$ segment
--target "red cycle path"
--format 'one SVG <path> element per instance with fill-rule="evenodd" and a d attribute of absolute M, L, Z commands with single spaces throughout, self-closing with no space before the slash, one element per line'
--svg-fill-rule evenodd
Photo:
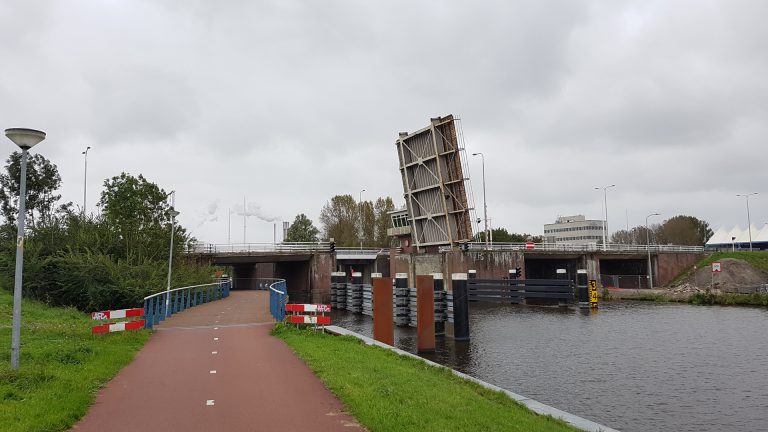
<path fill-rule="evenodd" d="M 362 429 L 350 415 L 345 413 L 340 402 L 282 341 L 269 335 L 273 322 L 268 312 L 268 291 L 233 291 L 230 297 L 185 311 L 163 322 L 131 363 L 127 366 L 99 392 L 95 403 L 86 415 L 72 430 L 78 432 L 97 431 L 353 431 Z"/>

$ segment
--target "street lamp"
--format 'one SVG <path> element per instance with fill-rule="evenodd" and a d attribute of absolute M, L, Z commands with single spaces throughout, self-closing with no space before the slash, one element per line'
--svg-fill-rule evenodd
<path fill-rule="evenodd" d="M 363 239 L 363 228 L 362 207 L 362 193 L 366 191 L 365 189 L 362 189 L 359 194 L 359 213 L 360 225 L 359 229 L 360 245 L 360 249 L 362 249 Z"/>
<path fill-rule="evenodd" d="M 646 235 L 647 239 L 646 244 L 648 259 L 648 271 L 649 289 L 653 289 L 652 268 L 651 258 L 650 253 L 650 240 L 648 224 L 648 219 L 652 216 L 659 216 L 659 213 L 654 213 L 646 216 L 645 228 L 646 226 Z"/>
<path fill-rule="evenodd" d="M 180 213 L 174 209 L 175 203 L 175 191 L 171 191 L 168 195 L 172 195 L 172 202 L 171 209 L 169 213 L 171 217 L 172 227 L 171 232 L 170 245 L 168 267 L 167 285 L 166 296 L 166 317 L 170 317 L 170 296 L 171 280 L 172 268 L 173 250 L 173 246 L 175 231 L 175 219 Z"/>
<path fill-rule="evenodd" d="M 594 189 L 598 190 L 602 189 L 604 192 L 604 201 L 603 206 L 604 210 L 603 233 L 603 242 L 604 250 L 607 250 L 607 234 L 608 230 L 607 221 L 608 217 L 607 202 L 607 189 L 617 185 L 613 184 L 608 186 L 602 187 L 595 187 Z"/>
<path fill-rule="evenodd" d="M 488 250 L 488 241 L 489 237 L 488 228 L 487 202 L 486 195 L 486 183 L 485 179 L 484 158 L 484 154 L 481 152 L 471 154 L 474 156 L 481 156 L 482 169 L 483 187 L 484 212 L 484 237 L 486 248 Z"/>
<path fill-rule="evenodd" d="M 754 193 L 742 194 L 737 194 L 738 197 L 742 197 L 746 198 L 746 204 L 748 220 L 749 244 L 750 246 L 750 253 L 753 249 L 752 245 L 751 226 L 750 214 L 749 205 L 749 196 L 756 195 L 759 193 L 755 192 Z"/>
<path fill-rule="evenodd" d="M 89 151 L 91 147 L 89 145 L 84 152 L 83 150 L 82 154 L 84 155 L 84 163 L 85 167 L 84 172 L 84 187 L 83 210 L 83 215 L 84 217 L 86 213 L 86 209 L 87 187 L 87 161 L 88 151 Z"/>
<path fill-rule="evenodd" d="M 20 128 L 5 129 L 5 135 L 19 147 L 22 151 L 20 166 L 19 212 L 17 228 L 16 255 L 12 333 L 12 342 L 11 365 L 12 369 L 18 369 L 19 365 L 22 292 L 23 258 L 26 206 L 26 170 L 28 154 L 28 150 L 46 138 L 46 134 L 42 131 Z"/>

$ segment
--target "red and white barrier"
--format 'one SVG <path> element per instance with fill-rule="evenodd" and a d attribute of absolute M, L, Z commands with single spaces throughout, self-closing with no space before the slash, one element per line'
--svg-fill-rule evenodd
<path fill-rule="evenodd" d="M 113 332 L 117 332 L 129 330 L 137 330 L 145 327 L 145 320 L 140 320 L 124 321 L 122 322 L 105 324 L 92 327 L 92 334 L 99 334 Z M 94 312 L 91 314 L 93 320 L 106 320 L 133 317 L 140 317 L 144 315 L 144 308 L 133 308 L 131 309 L 126 309 Z"/>
<path fill-rule="evenodd" d="M 145 320 L 136 320 L 132 321 L 121 322 L 112 324 L 107 324 L 96 326 L 92 328 L 92 334 L 98 334 L 112 332 L 118 332 L 128 330 L 138 330 L 143 328 L 145 324 Z"/>
<path fill-rule="evenodd" d="M 323 313 L 331 313 L 331 306 L 326 304 L 286 304 L 286 312 L 300 312 Z"/>
<path fill-rule="evenodd" d="M 287 317 L 289 323 L 298 324 L 331 325 L 331 316 L 318 316 L 296 315 L 291 315 Z"/>
<path fill-rule="evenodd" d="M 130 309 L 126 309 L 107 311 L 92 312 L 92 320 L 101 320 L 116 319 L 130 317 L 138 317 L 143 316 L 144 312 L 144 308 L 134 308 Z"/>
<path fill-rule="evenodd" d="M 293 314 L 286 317 L 286 322 L 294 324 L 305 324 L 320 325 L 322 326 L 331 324 L 331 317 L 324 314 L 331 312 L 331 306 L 326 304 L 285 304 L 285 311 Z M 301 313 L 307 313 L 310 315 L 301 315 Z"/>

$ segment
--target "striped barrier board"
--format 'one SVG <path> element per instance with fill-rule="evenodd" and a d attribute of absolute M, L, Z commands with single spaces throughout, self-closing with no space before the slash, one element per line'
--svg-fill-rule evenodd
<path fill-rule="evenodd" d="M 134 308 L 130 309 L 125 309 L 109 311 L 104 311 L 94 312 L 91 314 L 93 320 L 103 320 L 123 318 L 130 317 L 138 317 L 143 316 L 144 312 L 144 308 Z"/>
<path fill-rule="evenodd" d="M 322 326 L 331 324 L 331 317 L 324 314 L 331 312 L 331 306 L 327 304 L 285 304 L 285 311 L 292 314 L 286 317 L 286 322 L 294 324 L 305 324 L 320 325 Z M 302 315 L 302 313 L 308 314 L 310 315 Z"/>
<path fill-rule="evenodd" d="M 121 322 L 112 324 L 107 324 L 96 326 L 92 328 L 92 334 L 99 334 L 113 332 L 118 332 L 128 330 L 138 330 L 144 328 L 145 322 L 144 320 L 136 320 L 132 321 Z"/>
<path fill-rule="evenodd" d="M 331 306 L 324 304 L 286 304 L 286 312 L 304 312 L 323 313 L 327 313 L 331 312 Z"/>
<path fill-rule="evenodd" d="M 145 320 L 141 319 L 142 320 L 135 320 L 104 324 L 92 327 L 92 334 L 99 334 L 124 331 L 129 330 L 138 330 L 144 328 L 145 324 Z M 144 315 L 144 308 L 133 308 L 131 309 L 127 309 L 104 311 L 93 312 L 91 316 L 93 320 L 105 320 L 134 317 L 140 317 Z"/>
<path fill-rule="evenodd" d="M 326 325 L 331 325 L 331 316 L 318 316 L 296 315 L 291 315 L 287 317 L 289 323 L 296 324 L 303 324 Z"/>

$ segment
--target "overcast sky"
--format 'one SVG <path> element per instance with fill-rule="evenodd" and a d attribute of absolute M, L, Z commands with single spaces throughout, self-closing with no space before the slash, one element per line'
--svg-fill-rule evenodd
<path fill-rule="evenodd" d="M 247 242 L 272 242 L 272 219 L 292 221 L 297 213 L 305 213 L 316 222 L 321 208 L 334 194 L 393 197 L 398 206 L 404 203 L 395 144 L 399 131 L 414 131 L 427 125 L 430 117 L 452 114 L 462 119 L 467 153 L 485 153 L 488 206 L 493 225 L 538 234 L 559 215 L 581 214 L 600 220 L 604 195 L 594 187 L 617 184 L 608 191 L 609 230 L 644 224 L 646 215 L 659 211 L 664 218 L 686 213 L 708 221 L 713 228 L 746 225 L 746 201 L 735 194 L 760 192 L 750 199 L 752 223 L 760 229 L 768 220 L 768 24 L 768 1 L 495 1 L 439 2 L 126 0 L 98 1 L 40 1 L 4 0 L 0 5 L 0 126 L 42 129 L 49 137 L 34 150 L 57 164 L 63 179 L 63 199 L 82 205 L 84 177 L 83 151 L 88 145 L 87 209 L 94 212 L 105 179 L 123 172 L 142 174 L 167 190 L 176 189 L 181 223 L 203 242 L 227 243 L 229 210 L 242 213 L 243 196 L 254 216 L 247 219 Z M 469 159 L 476 209 L 482 214 L 482 177 L 479 157 Z M 232 214 L 232 242 L 243 241 L 243 217 Z M 8 140 L 0 149 L 3 162 L 16 147 Z"/>

